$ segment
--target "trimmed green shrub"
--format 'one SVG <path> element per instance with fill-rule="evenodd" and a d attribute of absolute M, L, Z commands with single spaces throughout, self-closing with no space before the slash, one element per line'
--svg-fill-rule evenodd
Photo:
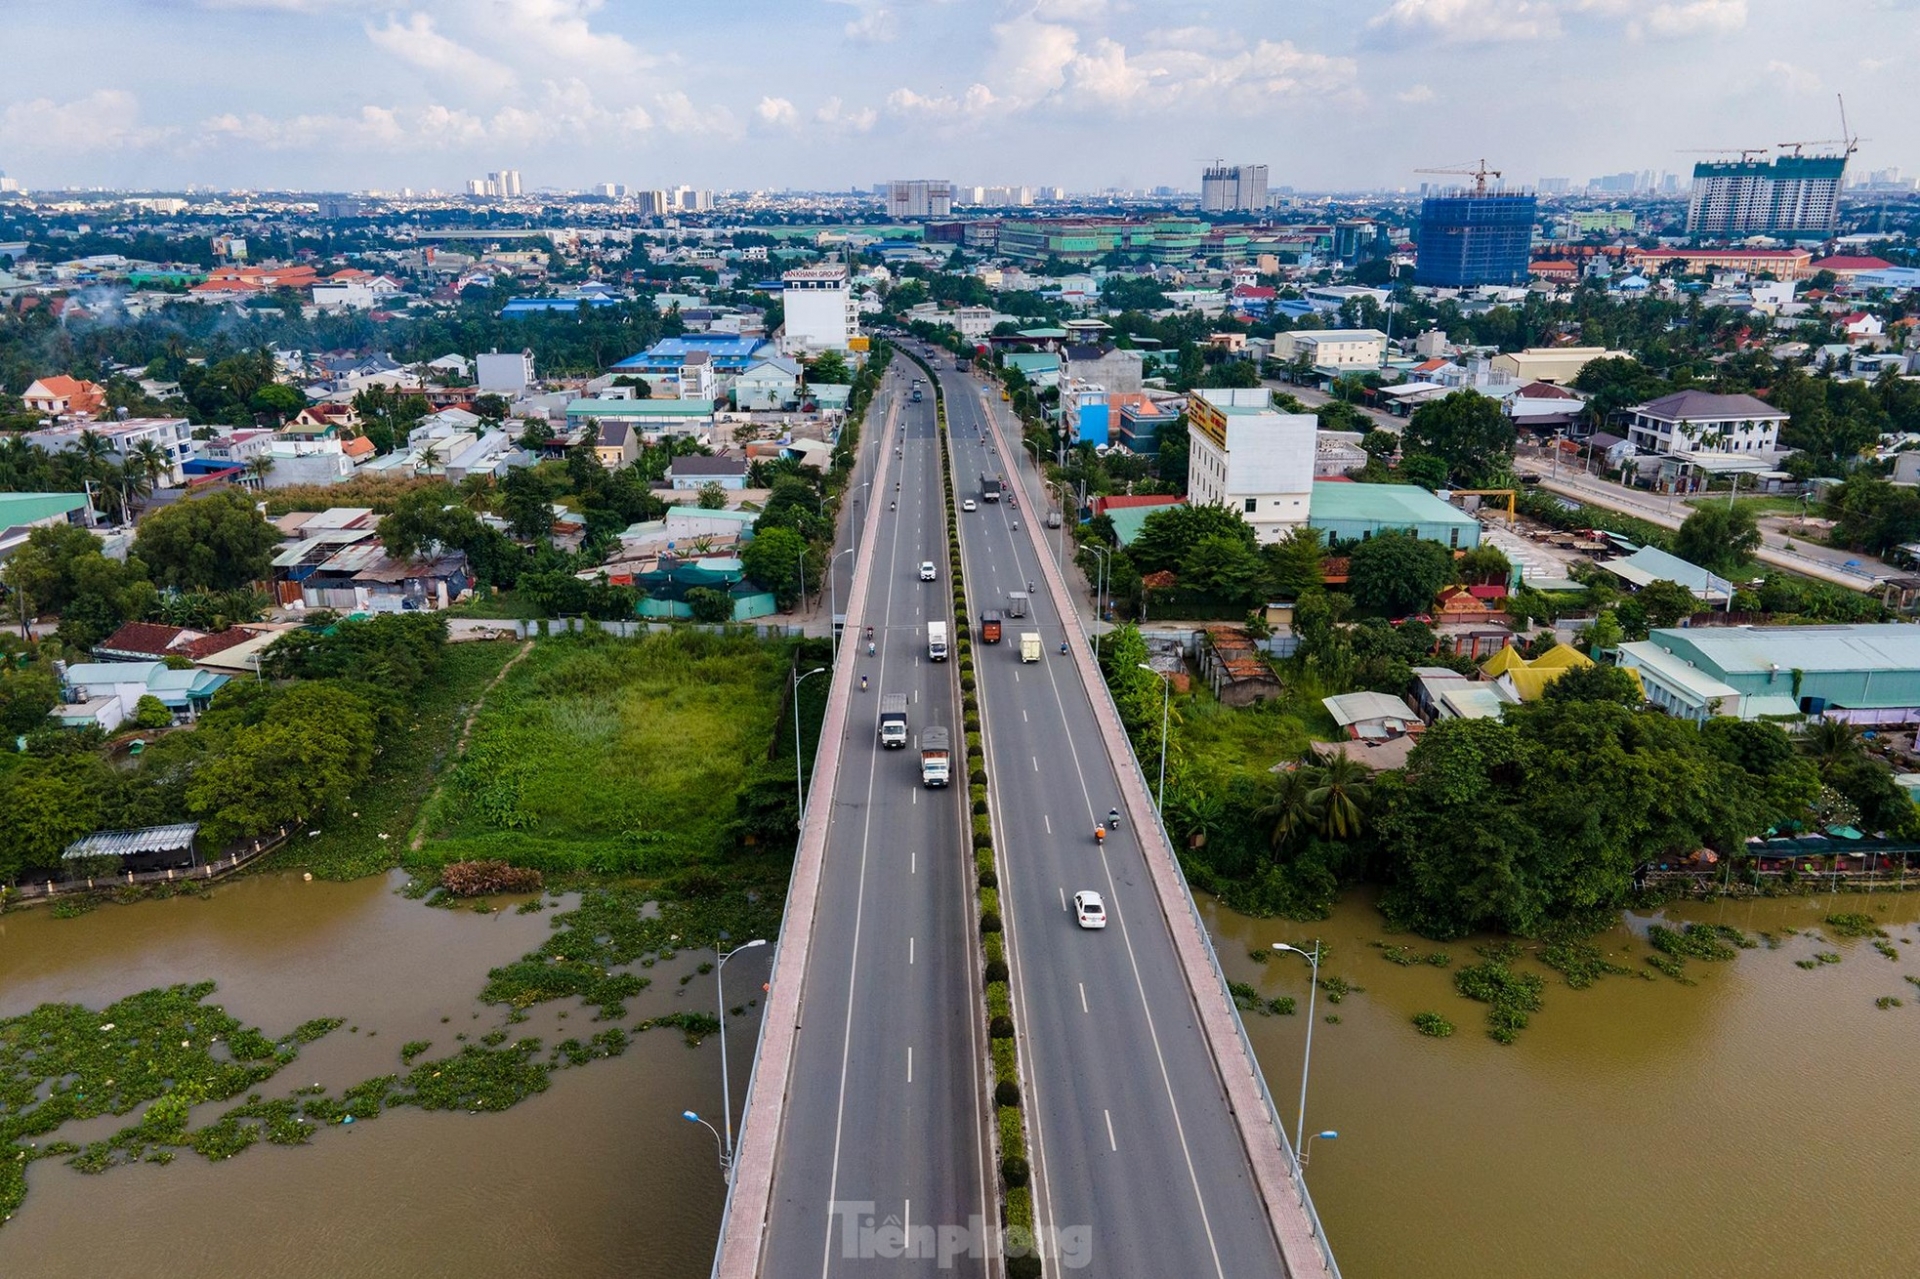
<path fill-rule="evenodd" d="M 1004 946 L 1003 939 L 997 932 L 984 936 L 983 941 L 983 950 L 989 962 L 999 962 L 1004 963 Z"/>
<path fill-rule="evenodd" d="M 981 752 L 982 745 L 982 738 L 980 732 L 967 732 L 965 736 L 966 749 L 970 756 Z"/>
<path fill-rule="evenodd" d="M 976 840 L 984 836 L 990 839 L 992 831 L 990 818 L 984 815 L 980 815 L 973 818 L 972 827 Z"/>
<path fill-rule="evenodd" d="M 979 904 L 983 915 L 998 915 L 998 899 L 997 888 L 982 887 L 978 891 Z"/>
<path fill-rule="evenodd" d="M 1014 1041 L 1009 1039 L 991 1041 L 990 1050 L 994 1066 L 994 1075 L 996 1082 L 1004 1080 L 1017 1082 L 1017 1051 Z"/>
<path fill-rule="evenodd" d="M 980 922 L 980 927 L 983 934 L 998 934 L 1002 928 L 1002 922 L 997 914 L 983 913 Z"/>
<path fill-rule="evenodd" d="M 1005 982 L 991 982 L 986 987 L 986 997 L 989 1017 L 1011 1016 L 1010 992 Z"/>
<path fill-rule="evenodd" d="M 996 1119 L 1000 1144 L 1003 1157 L 1026 1157 L 1021 1111 L 1015 1107 L 1004 1107 L 997 1110 Z"/>
<path fill-rule="evenodd" d="M 990 868 L 979 872 L 978 881 L 980 887 L 988 889 L 997 889 L 997 873 Z"/>
<path fill-rule="evenodd" d="M 984 974 L 986 982 L 990 985 L 994 983 L 1005 983 L 1010 975 L 1007 965 L 1002 960 L 991 960 L 986 964 Z"/>
<path fill-rule="evenodd" d="M 1011 1017 L 1002 1016 L 991 1019 L 989 1027 L 990 1039 L 1011 1039 L 1014 1035 L 1014 1027 Z"/>

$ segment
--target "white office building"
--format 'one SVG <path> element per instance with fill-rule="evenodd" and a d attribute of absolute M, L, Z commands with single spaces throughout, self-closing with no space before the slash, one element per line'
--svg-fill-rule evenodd
<path fill-rule="evenodd" d="M 1189 501 L 1195 505 L 1224 505 L 1241 512 L 1262 543 L 1272 543 L 1308 521 L 1317 457 L 1317 420 L 1312 414 L 1287 414 L 1274 411 L 1270 391 L 1258 389 L 1197 389 L 1188 400 L 1187 416 L 1190 428 Z"/>
<path fill-rule="evenodd" d="M 887 184 L 887 213 L 890 218 L 943 218 L 951 216 L 955 189 L 950 181 L 921 179 L 917 180 L 894 180 Z"/>
<path fill-rule="evenodd" d="M 1268 169 L 1266 165 L 1213 165 L 1203 171 L 1201 208 L 1203 212 L 1240 212 L 1264 210 L 1268 203 Z"/>
<path fill-rule="evenodd" d="M 858 310 L 851 291 L 848 269 L 844 264 L 834 263 L 791 270 L 784 273 L 782 299 L 786 327 L 781 349 L 790 354 L 831 350 L 846 352 L 858 330 Z"/>
<path fill-rule="evenodd" d="M 520 352 L 500 353 L 496 351 L 479 354 L 475 360 L 475 383 L 479 392 L 516 395 L 525 391 L 535 383 L 534 357 L 529 349 Z"/>

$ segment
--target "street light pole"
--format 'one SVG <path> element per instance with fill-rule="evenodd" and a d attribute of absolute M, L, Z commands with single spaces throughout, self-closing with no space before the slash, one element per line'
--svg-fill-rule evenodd
<path fill-rule="evenodd" d="M 854 554 L 855 548 L 850 547 L 831 556 L 826 567 L 830 596 L 829 628 L 831 653 L 837 660 L 837 643 L 838 633 L 835 621 L 837 613 L 837 586 L 834 580 L 834 564 L 841 556 Z"/>
<path fill-rule="evenodd" d="M 1163 716 L 1160 749 L 1159 775 L 1156 806 L 1164 822 L 1164 790 L 1169 726 L 1170 692 L 1171 684 L 1169 676 L 1144 663 L 1137 663 L 1138 667 L 1160 678 L 1163 684 Z"/>
<path fill-rule="evenodd" d="M 1297 1176 L 1303 1167 L 1301 1152 L 1304 1135 L 1304 1118 L 1310 1069 L 1313 1026 L 1317 995 L 1320 944 L 1317 938 L 1311 952 L 1283 943 L 1273 943 L 1272 950 L 1298 954 L 1306 958 L 1311 966 L 1310 1002 L 1303 1065 L 1299 1107 L 1294 1148 Z"/>
<path fill-rule="evenodd" d="M 1086 550 L 1100 556 L 1100 569 L 1095 582 L 1095 616 L 1093 625 L 1094 645 L 1096 658 L 1100 652 L 1100 633 L 1097 628 L 1102 618 L 1101 601 L 1111 549 L 1098 547 L 1088 543 Z"/>
<path fill-rule="evenodd" d="M 727 1018 L 722 981 L 725 961 L 742 951 L 766 945 L 765 939 L 753 939 L 730 951 L 720 955 L 716 965 L 716 977 L 722 1082 L 725 1137 L 725 1164 L 730 1174 L 733 1155 L 733 1134 L 730 1103 L 730 1086 L 726 1045 L 726 1022 Z"/>
<path fill-rule="evenodd" d="M 801 729 L 797 694 L 799 685 L 804 679 L 831 669 L 823 666 L 794 677 L 792 690 L 796 755 L 796 781 L 797 803 L 799 815 L 798 823 L 803 824 L 804 820 L 805 796 L 803 787 Z"/>

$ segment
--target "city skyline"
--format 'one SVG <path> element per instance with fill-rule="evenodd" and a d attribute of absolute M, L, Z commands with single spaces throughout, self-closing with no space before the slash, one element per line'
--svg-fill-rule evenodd
<path fill-rule="evenodd" d="M 1418 189 L 1420 169 L 1484 155 L 1514 183 L 1645 169 L 1687 172 L 1693 148 L 1756 146 L 1839 134 L 1834 92 L 1846 92 L 1853 128 L 1866 135 L 1855 172 L 1902 166 L 1920 132 L 1905 116 L 1894 60 L 1873 55 L 1920 36 L 1920 4 L 1881 0 L 1859 6 L 1844 32 L 1814 29 L 1786 5 L 1738 0 L 1301 0 L 1277 14 L 1255 0 L 1145 5 L 1114 0 L 1020 0 L 972 7 L 945 0 L 801 0 L 769 12 L 744 0 L 717 0 L 688 23 L 661 4 L 558 0 L 99 0 L 81 18 L 47 0 L 21 0 L 12 13 L 16 72 L 0 106 L 0 167 L 27 187 L 398 189 L 461 191 L 472 174 L 512 167 L 527 173 L 527 189 L 686 183 L 717 189 L 858 189 L 889 173 L 926 173 L 965 183 L 1193 189 L 1210 159 L 1268 164 L 1273 186 L 1310 190 Z M 98 72 L 82 85 L 66 72 L 76 37 L 92 51 Z M 182 71 L 212 60 L 220 75 Z"/>

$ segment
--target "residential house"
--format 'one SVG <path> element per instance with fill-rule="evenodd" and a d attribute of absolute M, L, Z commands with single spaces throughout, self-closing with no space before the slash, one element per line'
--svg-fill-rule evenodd
<path fill-rule="evenodd" d="M 1584 420 L 1585 400 L 1579 395 L 1560 386 L 1544 381 L 1534 381 L 1521 386 L 1518 391 L 1503 400 L 1503 411 L 1517 430 L 1528 430 L 1544 434 L 1572 433 Z"/>
<path fill-rule="evenodd" d="M 800 397 L 799 384 L 802 368 L 793 361 L 779 356 L 755 362 L 735 378 L 732 387 L 735 406 L 739 411 L 780 411 L 796 403 Z"/>
<path fill-rule="evenodd" d="M 1884 322 L 1881 317 L 1870 312 L 1856 311 L 1839 317 L 1837 322 L 1844 332 L 1849 342 L 1857 344 L 1873 342 L 1881 338 L 1885 330 Z"/>
<path fill-rule="evenodd" d="M 1556 645 L 1535 659 L 1529 660 L 1521 656 L 1518 649 L 1504 646 L 1480 665 L 1483 675 L 1497 685 L 1501 695 L 1510 702 L 1532 702 L 1542 698 L 1547 686 L 1571 669 L 1593 666 L 1593 661 L 1578 650 L 1565 645 Z"/>
<path fill-rule="evenodd" d="M 1626 556 L 1603 561 L 1600 566 L 1620 578 L 1636 591 L 1660 580 L 1673 582 L 1685 588 L 1705 604 L 1727 605 L 1734 587 L 1729 581 L 1701 567 L 1653 547 L 1643 547 Z"/>
<path fill-rule="evenodd" d="M 1345 738 L 1358 741 L 1379 740 L 1416 734 L 1426 725 L 1403 699 L 1379 692 L 1364 691 L 1326 697 L 1321 700 Z"/>
<path fill-rule="evenodd" d="M 617 470 L 632 464 L 639 455 L 638 433 L 625 421 L 608 419 L 599 421 L 594 447 L 595 455 L 602 465 L 610 470 Z"/>
<path fill-rule="evenodd" d="M 29 411 L 43 414 L 51 418 L 68 417 L 89 417 L 99 414 L 106 406 L 106 389 L 98 384 L 64 375 L 57 375 L 33 381 L 21 396 L 24 407 Z"/>
<path fill-rule="evenodd" d="M 511 396 L 521 394 L 536 382 L 533 354 L 528 350 L 506 353 L 495 350 L 477 356 L 475 362 L 475 385 L 478 392 L 502 394 Z"/>
<path fill-rule="evenodd" d="M 1629 440 L 1642 451 L 1663 455 L 1705 452 L 1778 452 L 1778 433 L 1791 415 L 1747 394 L 1716 395 L 1696 390 L 1684 390 L 1628 409 Z"/>
<path fill-rule="evenodd" d="M 1099 386 L 1108 392 L 1122 393 L 1139 392 L 1142 388 L 1144 373 L 1143 354 L 1136 350 L 1126 350 L 1093 343 L 1069 343 L 1062 348 L 1061 375 L 1063 382 L 1076 379 L 1086 384 Z"/>
<path fill-rule="evenodd" d="M 1384 363 L 1387 335 L 1378 329 L 1306 330 L 1277 334 L 1274 341 L 1273 357 L 1283 363 L 1303 363 L 1315 369 L 1345 372 L 1379 368 Z"/>
<path fill-rule="evenodd" d="M 736 491 L 745 489 L 748 465 L 744 459 L 720 456 L 687 455 L 675 458 L 668 468 L 667 476 L 670 488 L 680 491 L 701 490 L 709 484 L 716 484 L 722 489 Z"/>
<path fill-rule="evenodd" d="M 1587 364 L 1597 359 L 1631 359 L 1629 352 L 1601 347 L 1567 347 L 1528 348 L 1522 351 L 1495 355 L 1491 363 L 1494 368 L 1509 375 L 1511 380 L 1522 383 L 1572 384 Z"/>
<path fill-rule="evenodd" d="M 565 416 L 569 429 L 611 419 L 624 421 L 643 435 L 703 435 L 712 430 L 715 406 L 713 400 L 693 399 L 610 399 L 594 398 L 574 400 L 566 405 Z"/>
<path fill-rule="evenodd" d="M 1365 540 L 1383 531 L 1400 531 L 1462 551 L 1479 545 L 1481 524 L 1459 508 L 1419 486 L 1322 481 L 1312 484 L 1309 524 L 1329 537 L 1347 541 Z"/>
<path fill-rule="evenodd" d="M 135 715 L 140 698 L 152 695 L 171 711 L 177 720 L 191 721 L 208 708 L 215 694 L 230 680 L 228 675 L 197 669 L 173 671 L 162 661 L 78 663 L 68 665 L 61 676 L 63 704 L 49 714 L 63 725 L 77 727 L 98 726 L 109 732 Z"/>

